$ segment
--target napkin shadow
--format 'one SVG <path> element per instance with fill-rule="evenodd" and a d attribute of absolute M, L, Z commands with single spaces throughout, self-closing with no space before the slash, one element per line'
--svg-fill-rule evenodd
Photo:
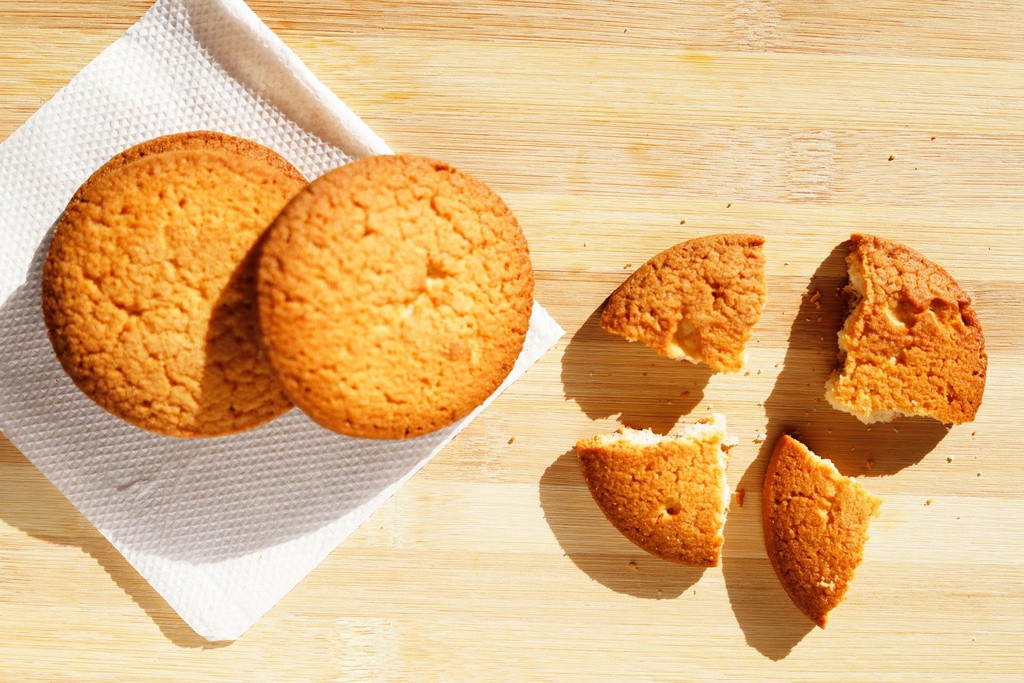
<path fill-rule="evenodd" d="M 432 451 L 443 444 L 457 425 L 419 438 L 393 442 L 371 442 L 339 436 L 320 428 L 295 409 L 271 423 L 237 436 L 208 439 L 181 439 L 152 434 L 127 424 L 104 411 L 77 390 L 57 362 L 48 339 L 40 308 L 40 278 L 53 230 L 52 226 L 36 252 L 25 282 L 0 309 L 0 422 L 6 433 L 59 490 L 71 492 L 76 506 L 120 550 L 195 564 L 220 562 L 249 555 L 317 531 L 363 505 L 416 469 Z"/>
<path fill-rule="evenodd" d="M 113 546 L 93 527 L 80 524 L 81 515 L 68 500 L 38 471 L 32 471 L 17 481 L 4 481 L 0 487 L 0 518 L 7 524 L 34 537 L 53 543 L 79 547 L 102 567 L 118 587 L 135 602 L 158 627 L 164 636 L 178 647 L 193 649 L 219 649 L 232 644 L 227 641 L 211 642 L 200 636 L 184 622 L 151 585 L 147 583 Z M 64 534 L 67 529 L 75 529 L 73 537 Z"/>
<path fill-rule="evenodd" d="M 590 494 L 580 472 L 576 452 L 574 447 L 556 459 L 542 475 L 539 486 L 540 501 L 547 523 L 568 557 L 588 576 L 616 592 L 649 599 L 675 599 L 699 581 L 706 569 L 677 564 L 651 556 L 627 540 L 607 521 Z"/>
<path fill-rule="evenodd" d="M 657 354 L 641 342 L 631 342 L 603 330 L 599 324 L 603 306 L 595 310 L 573 336 L 566 348 L 562 361 L 561 378 L 566 398 L 573 399 L 590 419 L 602 419 L 617 414 L 623 425 L 638 429 L 649 428 L 656 433 L 667 434 L 682 416 L 689 414 L 703 399 L 703 392 L 713 372 L 705 365 L 673 360 Z"/>

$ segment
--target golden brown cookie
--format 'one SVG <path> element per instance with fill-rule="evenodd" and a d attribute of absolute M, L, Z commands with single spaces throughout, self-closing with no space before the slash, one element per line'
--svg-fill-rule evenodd
<path fill-rule="evenodd" d="M 291 406 L 260 351 L 254 317 L 255 245 L 276 214 L 305 183 L 298 177 L 264 161 L 229 152 L 192 149 L 148 155 L 97 177 L 69 206 L 58 223 L 43 271 L 42 300 L 44 317 L 57 358 L 76 385 L 106 410 L 144 429 L 171 436 L 216 436 L 239 432 L 271 420 Z"/>
<path fill-rule="evenodd" d="M 584 478 L 596 502 L 609 521 L 629 540 L 652 555 L 675 562 L 698 566 L 717 566 L 724 540 L 722 532 L 729 506 L 730 492 L 726 481 L 727 451 L 736 441 L 727 437 L 725 416 L 714 414 L 710 420 L 685 427 L 681 435 L 663 437 L 646 430 L 620 429 L 615 433 L 578 441 L 576 448 Z"/>
<path fill-rule="evenodd" d="M 744 347 L 760 317 L 766 294 L 764 271 L 763 238 L 755 235 L 719 234 L 689 240 L 660 253 L 640 268 L 610 296 L 601 317 L 601 326 L 607 331 L 624 337 L 630 341 L 641 341 L 660 354 L 697 363 L 704 362 L 715 371 L 735 372 L 741 369 L 745 361 Z"/>
<path fill-rule="evenodd" d="M 413 156 L 378 156 L 355 161 L 314 181 L 287 206 L 268 232 L 260 261 L 258 287 L 259 317 L 263 342 L 270 362 L 291 399 L 316 422 L 329 429 L 355 437 L 397 439 L 433 432 L 467 415 L 496 390 L 512 368 L 522 348 L 531 316 L 534 280 L 527 243 L 514 216 L 498 196 L 478 180 L 441 162 Z"/>
<path fill-rule="evenodd" d="M 265 146 L 250 140 L 213 131 L 191 131 L 163 136 L 146 141 L 125 150 L 116 155 L 92 174 L 78 190 L 70 203 L 76 202 L 91 185 L 114 170 L 145 157 L 170 151 L 193 150 L 205 150 L 229 152 L 248 157 L 278 169 L 281 173 L 303 184 L 307 181 L 296 168 L 276 152 Z"/>
<path fill-rule="evenodd" d="M 969 297 L 945 270 L 909 247 L 877 236 L 852 235 L 847 259 L 851 281 L 847 289 L 853 309 L 839 334 L 840 364 L 826 384 L 826 397 L 834 408 L 853 414 L 866 423 L 891 420 L 898 415 L 931 417 L 946 423 L 972 422 L 980 406 L 986 381 L 987 357 L 981 325 Z"/>
<path fill-rule="evenodd" d="M 765 477 L 762 504 L 762 517 L 767 554 L 782 585 L 796 606 L 818 626 L 824 628 L 830 612 L 843 600 L 857 568 L 861 563 L 870 520 L 879 514 L 881 500 L 871 494 L 853 479 L 842 476 L 830 461 L 818 457 L 798 441 L 784 434 L 776 443 Z"/>

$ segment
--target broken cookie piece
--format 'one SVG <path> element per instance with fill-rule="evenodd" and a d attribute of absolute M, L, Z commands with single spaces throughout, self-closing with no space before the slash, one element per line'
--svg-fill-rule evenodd
<path fill-rule="evenodd" d="M 743 234 L 717 234 L 689 240 L 660 253 L 640 268 L 610 296 L 601 317 L 601 326 L 607 331 L 633 341 L 641 341 L 660 354 L 673 358 L 705 363 L 716 372 L 735 372 L 741 369 L 745 361 L 744 347 L 761 315 L 766 293 L 764 273 L 763 237 Z"/>
<path fill-rule="evenodd" d="M 791 436 L 783 435 L 776 443 L 765 477 L 762 504 L 762 517 L 766 549 L 772 565 L 783 587 L 797 608 L 821 628 L 825 627 L 829 614 L 844 598 L 855 571 L 861 563 L 870 520 L 879 514 L 881 500 L 870 493 L 852 478 L 842 476 L 830 461 L 820 458 Z"/>
<path fill-rule="evenodd" d="M 890 421 L 897 416 L 926 416 L 948 423 L 959 424 L 972 421 L 980 406 L 986 381 L 987 357 L 981 326 L 970 298 L 944 269 L 905 245 L 875 236 L 854 234 L 851 238 L 848 262 L 850 280 L 846 292 L 851 298 L 852 310 L 839 334 L 840 364 L 826 383 L 826 398 L 835 409 L 851 413 L 865 423 Z"/>
<path fill-rule="evenodd" d="M 737 441 L 726 436 L 726 417 L 716 413 L 709 420 L 685 427 L 680 436 L 659 436 L 648 430 L 620 429 L 615 433 L 582 440 L 577 443 L 577 451 L 584 478 L 596 502 L 609 521 L 629 540 L 651 554 L 675 562 L 698 566 L 717 566 L 724 538 L 722 534 L 730 499 L 730 491 L 726 482 L 727 450 Z"/>

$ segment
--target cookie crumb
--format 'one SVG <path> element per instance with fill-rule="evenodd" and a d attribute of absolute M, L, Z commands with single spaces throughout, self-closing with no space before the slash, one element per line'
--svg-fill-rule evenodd
<path fill-rule="evenodd" d="M 930 140 L 936 140 L 936 136 L 931 136 Z"/>
<path fill-rule="evenodd" d="M 726 208 L 731 208 L 732 204 L 731 202 L 729 203 L 727 203 Z"/>
<path fill-rule="evenodd" d="M 871 470 L 872 470 L 874 466 L 874 462 L 873 458 L 870 458 L 866 460 L 865 465 L 865 469 L 870 471 Z"/>
<path fill-rule="evenodd" d="M 954 460 L 954 456 L 949 456 L 946 458 L 947 462 L 948 463 L 952 463 Z"/>
<path fill-rule="evenodd" d="M 736 500 L 738 507 L 743 508 L 745 499 L 745 489 L 737 489 L 735 492 Z"/>
<path fill-rule="evenodd" d="M 888 158 L 889 161 L 891 161 L 895 160 L 895 156 L 894 155 L 890 155 Z"/>
<path fill-rule="evenodd" d="M 683 219 L 678 223 L 681 225 L 685 225 L 686 221 L 687 220 Z"/>
<path fill-rule="evenodd" d="M 638 571 L 638 566 L 636 562 L 632 561 L 631 560 L 628 564 L 629 569 L 635 572 Z"/>
<path fill-rule="evenodd" d="M 510 445 L 514 443 L 515 441 L 515 437 L 513 436 L 508 439 L 508 444 Z"/>
<path fill-rule="evenodd" d="M 821 296 L 820 291 L 816 291 L 810 298 L 810 302 L 814 305 L 816 309 L 821 310 L 821 305 L 820 300 Z"/>
<path fill-rule="evenodd" d="M 690 396 L 691 394 L 691 392 L 689 391 L 685 391 L 680 394 L 680 398 L 686 398 Z"/>
<path fill-rule="evenodd" d="M 762 443 L 766 440 L 765 435 L 763 435 L 759 432 L 756 432 L 753 441 L 753 443 L 758 444 Z"/>
<path fill-rule="evenodd" d="M 925 501 L 925 506 L 928 506 L 932 505 L 933 501 L 933 499 L 930 499 L 930 498 Z"/>
<path fill-rule="evenodd" d="M 627 263 L 623 268 L 624 269 L 628 269 L 632 267 L 632 265 L 631 263 Z"/>
<path fill-rule="evenodd" d="M 971 433 L 971 436 L 974 437 L 977 435 L 977 432 L 975 431 Z"/>

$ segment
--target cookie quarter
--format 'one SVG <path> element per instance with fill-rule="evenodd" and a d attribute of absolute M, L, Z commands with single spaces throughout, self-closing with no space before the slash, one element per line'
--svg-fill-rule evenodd
<path fill-rule="evenodd" d="M 707 365 L 718 372 L 738 372 L 745 362 L 745 345 L 752 333 L 752 328 L 760 318 L 766 294 L 764 271 L 763 238 L 755 235 L 735 234 L 718 234 L 688 240 L 660 253 L 642 266 L 609 297 L 600 320 L 603 329 L 632 341 L 641 341 L 661 355 Z"/>
<path fill-rule="evenodd" d="M 494 392 L 511 370 L 524 344 L 532 309 L 534 279 L 526 240 L 513 214 L 495 193 L 474 178 L 441 162 L 413 156 L 377 156 L 355 161 L 314 181 L 287 206 L 268 232 L 260 260 L 258 284 L 259 321 L 266 355 L 290 398 L 317 423 L 334 431 L 354 437 L 392 439 L 411 437 L 440 429 L 467 415 Z"/>
<path fill-rule="evenodd" d="M 74 383 L 103 408 L 139 427 L 162 434 L 183 437 L 216 436 L 240 432 L 266 422 L 288 410 L 291 405 L 260 352 L 254 314 L 255 245 L 276 214 L 304 184 L 300 176 L 263 161 L 231 152 L 193 149 L 146 155 L 95 177 L 68 206 L 57 226 L 42 273 L 42 302 L 44 317 L 56 356 Z"/>
<path fill-rule="evenodd" d="M 670 561 L 697 566 L 717 566 L 724 541 L 722 532 L 729 506 L 730 490 L 726 481 L 727 451 L 737 440 L 726 435 L 726 417 L 716 413 L 708 421 L 686 426 L 681 435 L 660 437 L 649 430 L 620 429 L 616 433 L 580 440 L 576 447 L 583 475 L 593 497 L 608 520 L 629 540 L 651 554 Z"/>
<path fill-rule="evenodd" d="M 784 434 L 776 443 L 765 476 L 762 501 L 762 518 L 766 550 L 778 578 L 796 607 L 818 626 L 824 629 L 830 612 L 843 601 L 857 568 L 861 564 L 870 521 L 879 514 L 881 501 L 852 478 L 842 476 L 831 462 L 816 455 L 800 442 Z"/>
<path fill-rule="evenodd" d="M 852 234 L 848 261 L 853 309 L 839 334 L 840 364 L 826 384 L 826 397 L 833 408 L 852 413 L 865 423 L 891 420 L 897 416 L 927 416 L 953 425 L 972 421 L 981 405 L 987 374 L 987 356 L 981 324 L 969 296 L 943 268 L 903 244 L 875 236 Z"/>

